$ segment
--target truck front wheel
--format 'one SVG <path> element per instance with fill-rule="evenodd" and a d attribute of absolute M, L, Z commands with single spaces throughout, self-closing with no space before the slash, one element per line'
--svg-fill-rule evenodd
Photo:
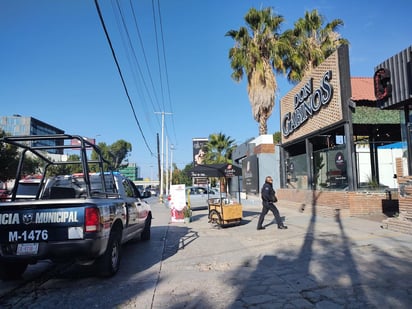
<path fill-rule="evenodd" d="M 3 280 L 11 280 L 20 278 L 22 274 L 26 271 L 28 264 L 24 262 L 16 262 L 0 261 L 0 278 Z"/>
<path fill-rule="evenodd" d="M 105 253 L 99 258 L 97 262 L 99 274 L 103 277 L 110 277 L 116 274 L 120 267 L 121 253 L 121 231 L 116 230 L 111 233 Z"/>

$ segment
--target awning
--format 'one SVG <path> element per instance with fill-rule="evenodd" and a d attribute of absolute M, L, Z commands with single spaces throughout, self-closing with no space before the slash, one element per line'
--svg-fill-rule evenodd
<path fill-rule="evenodd" d="M 242 176 L 242 169 L 232 164 L 225 163 L 223 164 L 215 164 L 197 165 L 190 170 L 189 171 L 189 175 L 192 177 L 224 177 L 228 178 L 236 176 Z"/>

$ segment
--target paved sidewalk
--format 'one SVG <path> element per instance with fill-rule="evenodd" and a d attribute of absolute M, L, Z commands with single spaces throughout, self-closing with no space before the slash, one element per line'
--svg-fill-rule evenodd
<path fill-rule="evenodd" d="M 379 222 L 357 218 L 326 218 L 313 215 L 307 208 L 303 214 L 294 206 L 278 204 L 281 215 L 289 229 L 278 230 L 271 213 L 267 215 L 264 223 L 266 230 L 256 231 L 257 221 L 261 208 L 259 199 L 243 200 L 243 219 L 241 225 L 224 228 L 208 223 L 207 210 L 194 211 L 193 220 L 190 224 L 164 222 L 168 227 L 159 278 L 151 308 L 355 308 L 412 308 L 412 236 L 398 233 L 381 228 Z M 162 204 L 153 205 L 154 217 L 168 219 L 168 209 Z"/>

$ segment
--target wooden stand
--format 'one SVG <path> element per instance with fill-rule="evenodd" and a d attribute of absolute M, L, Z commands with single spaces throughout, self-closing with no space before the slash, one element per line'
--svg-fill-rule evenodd
<path fill-rule="evenodd" d="M 216 223 L 220 225 L 236 224 L 240 224 L 243 215 L 242 208 L 241 204 L 235 202 L 225 203 L 225 199 L 209 199 L 208 203 L 209 205 L 209 222 Z"/>

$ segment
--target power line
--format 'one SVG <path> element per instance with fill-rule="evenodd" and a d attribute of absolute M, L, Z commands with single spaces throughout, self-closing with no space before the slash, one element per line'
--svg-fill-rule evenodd
<path fill-rule="evenodd" d="M 138 26 L 137 19 L 135 14 L 135 10 L 133 5 L 132 0 L 130 0 L 130 4 L 134 22 L 139 40 L 140 45 L 142 50 L 142 52 L 146 67 L 146 69 L 148 73 L 151 85 L 153 90 L 153 94 L 157 103 L 159 104 L 158 98 L 157 98 L 154 84 L 151 72 L 146 55 L 146 54 L 143 42 L 140 31 Z M 160 108 L 160 104 L 159 107 L 157 108 Z"/>
<path fill-rule="evenodd" d="M 124 88 L 127 97 L 134 116 L 136 122 L 138 126 L 140 132 L 147 148 L 152 156 L 154 155 L 152 151 L 149 146 L 141 127 L 140 123 L 138 119 L 132 102 L 121 70 L 113 47 L 107 30 L 105 25 L 101 11 L 98 2 L 98 0 L 95 0 L 95 5 L 106 37 L 111 50 L 112 54 L 114 60 Z"/>
<path fill-rule="evenodd" d="M 173 131 L 176 142 L 177 143 L 176 131 L 175 130 L 173 114 L 173 110 L 171 101 L 170 86 L 169 81 L 167 64 L 166 57 L 166 49 L 164 40 L 163 27 L 161 11 L 160 5 L 160 1 L 158 0 L 158 7 L 159 21 L 161 38 L 163 54 L 163 58 L 165 69 L 165 75 L 166 79 L 167 91 L 169 103 L 170 110 L 172 111 L 172 119 Z"/>
<path fill-rule="evenodd" d="M 166 109 L 165 108 L 164 106 L 163 87 L 163 81 L 161 71 L 160 59 L 159 52 L 159 46 L 157 36 L 156 16 L 155 11 L 154 4 L 153 0 L 152 1 L 152 10 L 154 22 L 155 38 L 157 55 L 158 67 L 159 72 L 160 84 L 162 100 L 162 110 Z"/>
<path fill-rule="evenodd" d="M 126 54 L 130 57 L 127 57 L 129 61 L 130 66 L 137 90 L 139 90 L 137 78 L 135 71 L 136 66 L 143 86 L 143 90 L 146 90 L 147 95 L 154 111 L 159 109 L 160 107 L 155 108 L 153 100 L 149 90 L 144 76 L 133 44 L 131 38 L 127 24 L 119 2 L 119 0 L 116 1 L 116 9 L 113 4 L 113 8 L 115 15 L 117 23 L 118 21 L 118 26 L 120 34 L 125 33 L 126 38 L 122 37 Z M 145 113 L 149 126 L 151 124 L 150 117 L 147 108 L 148 104 L 141 104 L 142 110 L 146 110 Z M 135 24 L 138 35 L 140 38 L 140 33 L 135 16 L 133 7 L 131 7 L 132 12 L 135 20 Z M 142 92 L 141 94 L 142 101 L 145 101 L 144 97 L 146 96 Z M 145 56 L 144 48 L 141 41 L 141 48 L 143 49 L 143 53 Z M 156 93 L 154 90 L 153 94 L 157 102 Z M 149 76 L 151 80 L 150 70 L 148 69 Z M 118 19 L 118 15 L 120 15 L 121 23 Z M 129 56 L 129 49 L 131 55 Z M 146 67 L 148 66 L 146 62 Z M 159 125 L 160 128 L 160 122 Z"/>

